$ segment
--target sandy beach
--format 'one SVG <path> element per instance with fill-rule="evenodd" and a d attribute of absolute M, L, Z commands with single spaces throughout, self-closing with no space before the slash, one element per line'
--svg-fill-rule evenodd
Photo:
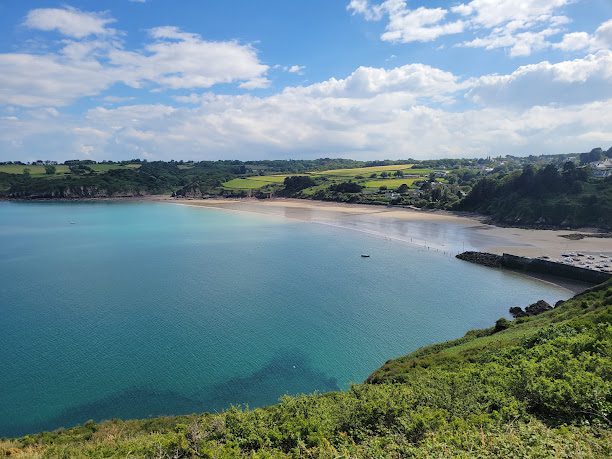
<path fill-rule="evenodd" d="M 192 206 L 216 208 L 235 211 L 252 212 L 303 221 L 340 227 L 400 241 L 454 254 L 469 250 L 483 251 L 500 254 L 507 253 L 530 257 L 548 256 L 552 259 L 559 259 L 564 252 L 579 252 L 589 255 L 603 254 L 612 257 L 612 238 L 586 238 L 579 240 L 570 240 L 560 236 L 577 232 L 570 230 L 542 230 L 500 227 L 483 223 L 479 218 L 453 214 L 449 212 L 430 211 L 351 204 L 333 203 L 309 200 L 289 199 L 258 200 L 254 199 L 233 200 L 227 199 L 176 200 L 170 198 L 170 202 Z"/>

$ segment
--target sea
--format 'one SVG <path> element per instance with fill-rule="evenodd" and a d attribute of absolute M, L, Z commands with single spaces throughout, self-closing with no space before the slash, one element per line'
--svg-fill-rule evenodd
<path fill-rule="evenodd" d="M 125 419 L 221 410 L 233 405 L 256 407 L 274 403 L 283 395 L 344 390 L 362 381 L 385 362 L 429 344 L 461 337 L 470 329 L 488 327 L 501 317 L 508 317 L 509 306 L 523 306 L 541 299 L 553 303 L 572 295 L 567 289 L 513 273 L 466 263 L 444 253 L 347 229 L 275 216 L 187 206 L 161 202 L 0 202 L 0 437 L 9 437 L 74 425 L 88 420 Z"/>

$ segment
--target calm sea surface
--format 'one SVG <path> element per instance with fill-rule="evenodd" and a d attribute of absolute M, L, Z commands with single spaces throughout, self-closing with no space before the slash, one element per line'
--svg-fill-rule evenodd
<path fill-rule="evenodd" d="M 441 254 L 339 228 L 272 217 L 159 203 L 0 203 L 0 436 L 10 436 L 75 424 L 90 419 L 129 418 L 222 409 L 231 404 L 243 403 L 256 406 L 275 402 L 282 394 L 343 389 L 363 380 L 386 360 L 406 353 L 426 344 L 462 336 L 468 329 L 489 326 L 513 305 L 524 305 L 542 298 L 552 302 L 569 297 L 568 291 L 538 281 L 462 262 Z M 369 259 L 359 257 L 364 251 L 372 255 Z"/>

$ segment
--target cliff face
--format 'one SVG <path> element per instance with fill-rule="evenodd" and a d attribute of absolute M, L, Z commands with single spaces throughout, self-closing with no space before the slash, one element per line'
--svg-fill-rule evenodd
<path fill-rule="evenodd" d="M 139 190 L 123 190 L 113 191 L 95 186 L 76 185 L 74 186 L 64 186 L 56 187 L 40 190 L 32 190 L 22 189 L 9 191 L 6 196 L 11 199 L 80 199 L 99 198 L 122 197 L 138 197 L 150 194 Z"/>

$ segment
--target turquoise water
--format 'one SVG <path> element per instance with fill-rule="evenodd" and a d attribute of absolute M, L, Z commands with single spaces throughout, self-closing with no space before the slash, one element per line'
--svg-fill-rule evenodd
<path fill-rule="evenodd" d="M 472 328 L 489 326 L 513 305 L 524 305 L 542 298 L 552 302 L 569 296 L 569 292 L 545 283 L 459 261 L 451 257 L 348 230 L 272 217 L 159 203 L 4 203 L 0 203 L 0 436 L 10 436 L 75 424 L 89 419 L 128 418 L 222 409 L 233 403 L 247 403 L 251 406 L 273 403 L 283 394 L 344 389 L 352 382 L 360 382 L 385 361 L 429 343 L 459 337 Z M 372 254 L 371 259 L 360 258 L 362 251 Z"/>

